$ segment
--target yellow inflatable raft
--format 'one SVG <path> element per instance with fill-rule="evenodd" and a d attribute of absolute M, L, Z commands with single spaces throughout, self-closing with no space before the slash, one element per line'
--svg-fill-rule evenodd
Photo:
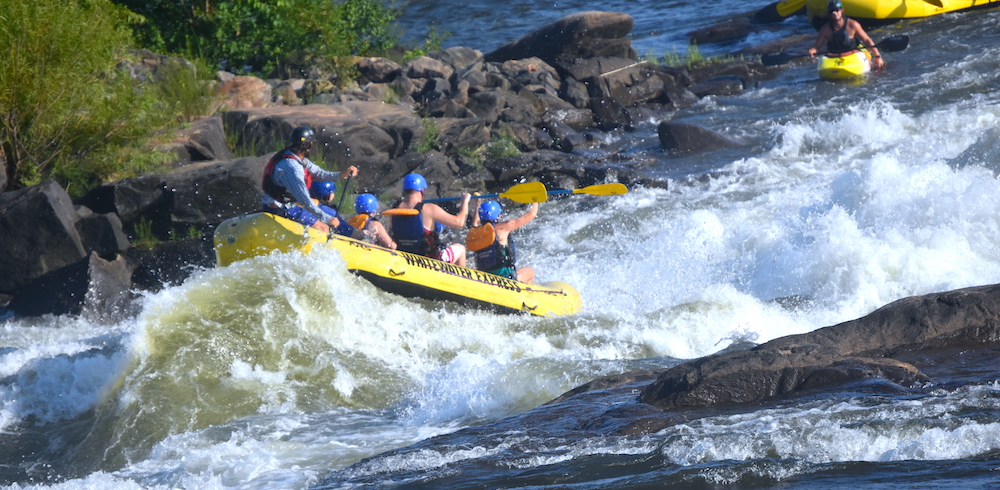
<path fill-rule="evenodd" d="M 862 23 L 867 26 L 874 26 L 890 24 L 901 20 L 925 17 L 951 12 L 974 9 L 1000 6 L 1000 0 L 842 0 L 845 15 Z M 821 25 L 827 16 L 826 7 L 828 0 L 806 0 L 805 4 L 807 16 L 812 26 Z"/>
<path fill-rule="evenodd" d="M 251 257 L 266 255 L 276 250 L 283 252 L 299 251 L 306 253 L 317 247 L 328 247 L 338 250 L 350 271 L 370 281 L 380 289 L 407 297 L 416 297 L 433 300 L 451 300 L 467 306 L 499 312 L 525 312 L 541 316 L 557 316 L 577 313 L 582 307 L 581 297 L 573 287 L 561 282 L 551 282 L 539 285 L 530 285 L 487 273 L 450 264 L 421 256 L 388 249 L 338 235 L 327 236 L 316 230 L 264 212 L 228 219 L 217 227 L 214 237 L 217 262 L 220 267 Z"/>

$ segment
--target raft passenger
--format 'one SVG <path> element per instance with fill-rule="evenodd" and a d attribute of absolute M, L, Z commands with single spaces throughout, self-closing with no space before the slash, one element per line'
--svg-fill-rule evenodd
<path fill-rule="evenodd" d="M 378 199 L 372 194 L 368 193 L 364 193 L 357 196 L 355 203 L 355 209 L 356 215 L 347 219 L 348 223 L 355 228 L 360 230 L 376 244 L 391 249 L 396 249 L 397 245 L 392 239 L 384 226 L 375 215 L 378 209 Z"/>
<path fill-rule="evenodd" d="M 352 166 L 340 173 L 325 170 L 307 159 L 316 140 L 314 131 L 309 126 L 298 126 L 291 132 L 288 146 L 274 155 L 266 165 L 262 180 L 263 195 L 262 200 L 262 211 L 293 220 L 327 234 L 334 230 L 339 234 L 359 238 L 363 235 L 338 218 L 322 210 L 310 197 L 308 190 L 314 180 L 325 182 L 357 175 L 357 168 Z"/>
<path fill-rule="evenodd" d="M 509 233 L 532 221 L 538 215 L 539 203 L 532 203 L 527 212 L 517 218 L 499 221 L 503 210 L 500 204 L 492 200 L 481 202 L 471 230 L 466 237 L 466 245 L 476 258 L 476 269 L 530 284 L 534 282 L 535 270 L 530 267 L 516 268 L 516 248 Z"/>
<path fill-rule="evenodd" d="M 829 21 L 820 28 L 814 46 L 809 48 L 808 53 L 811 57 L 815 56 L 824 43 L 827 43 L 827 50 L 829 54 L 842 56 L 858 50 L 862 46 L 868 48 L 872 55 L 871 65 L 873 69 L 880 69 L 885 66 L 879 50 L 860 24 L 855 20 L 848 18 L 844 15 L 843 6 L 840 0 L 830 0 L 827 5 L 827 9 L 829 16 Z"/>
<path fill-rule="evenodd" d="M 412 173 L 404 176 L 402 200 L 396 208 L 401 209 L 417 209 L 416 215 L 393 215 L 391 220 L 392 238 L 397 244 L 399 250 L 433 258 L 464 267 L 466 263 L 466 248 L 458 242 L 444 247 L 440 240 L 440 231 L 436 225 L 441 225 L 458 229 L 465 229 L 468 213 L 468 207 L 471 196 L 468 192 L 462 194 L 461 206 L 457 214 L 452 215 L 435 204 L 422 202 L 423 194 L 427 187 L 426 179 L 419 174 Z"/>

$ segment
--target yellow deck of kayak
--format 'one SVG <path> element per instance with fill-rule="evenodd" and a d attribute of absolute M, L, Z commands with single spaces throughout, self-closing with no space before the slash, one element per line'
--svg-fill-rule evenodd
<path fill-rule="evenodd" d="M 884 24 L 900 20 L 919 18 L 964 10 L 993 7 L 1000 7 L 1000 0 L 842 0 L 845 15 L 856 20 L 869 24 Z M 827 0 L 806 0 L 806 7 L 807 15 L 811 22 L 815 17 L 825 17 Z"/>
<path fill-rule="evenodd" d="M 866 50 L 862 50 L 845 56 L 835 56 L 825 55 L 820 58 L 817 70 L 820 78 L 826 80 L 849 80 L 864 75 L 870 71 L 870 56 Z M 862 53 L 861 57 L 857 53 Z"/>
<path fill-rule="evenodd" d="M 225 266 L 237 261 L 278 251 L 283 252 L 301 251 L 306 254 L 317 247 L 328 247 L 338 250 L 350 271 L 363 277 L 382 289 L 402 296 L 454 301 L 468 306 L 500 312 L 525 312 L 541 316 L 572 315 L 581 309 L 582 301 L 577 291 L 570 285 L 560 282 L 531 285 L 469 268 L 460 267 L 426 257 L 388 249 L 338 235 L 329 236 L 295 222 L 266 213 L 257 213 L 227 220 L 217 227 L 214 237 L 218 266 Z"/>

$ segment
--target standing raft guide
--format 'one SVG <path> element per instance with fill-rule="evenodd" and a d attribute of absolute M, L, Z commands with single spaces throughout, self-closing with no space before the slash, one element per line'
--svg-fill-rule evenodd
<path fill-rule="evenodd" d="M 560 316 L 576 314 L 582 307 L 582 300 L 577 290 L 565 282 L 555 281 L 532 284 L 416 254 L 389 248 L 332 232 L 325 233 L 317 229 L 272 213 L 261 212 L 229 219 L 220 224 L 215 231 L 214 242 L 218 267 L 227 266 L 235 262 L 276 252 L 295 252 L 308 253 L 320 247 L 336 249 L 345 261 L 349 271 L 364 278 L 382 290 L 405 297 L 455 302 L 463 306 L 501 313 L 523 312 L 538 316 Z M 547 190 L 539 181 L 516 185 L 501 194 L 477 196 L 478 199 L 505 198 L 521 203 L 545 202 L 550 194 L 620 195 L 628 191 L 623 184 L 600 184 L 572 190 Z M 412 210 L 386 210 L 382 214 L 412 214 Z M 464 199 L 460 197 L 437 199 L 442 201 Z"/>

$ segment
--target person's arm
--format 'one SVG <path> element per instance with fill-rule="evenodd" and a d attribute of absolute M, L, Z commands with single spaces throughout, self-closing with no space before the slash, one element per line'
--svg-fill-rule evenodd
<path fill-rule="evenodd" d="M 384 226 L 381 222 L 374 220 L 370 221 L 372 230 L 374 232 L 377 243 L 382 246 L 395 250 L 397 248 L 397 244 L 392 240 Z"/>
<path fill-rule="evenodd" d="M 823 45 L 826 42 L 832 37 L 832 31 L 828 24 L 826 24 L 818 31 L 817 38 L 813 46 L 809 48 L 808 52 L 809 56 L 813 57 Z"/>
<path fill-rule="evenodd" d="M 502 230 L 508 232 L 515 230 L 531 222 L 537 215 L 539 208 L 539 203 L 532 203 L 527 212 L 516 218 L 509 220 L 507 220 L 497 224 L 497 228 L 498 232 Z"/>
<path fill-rule="evenodd" d="M 328 223 L 334 217 L 322 211 L 314 201 L 310 197 L 303 178 L 301 170 L 298 164 L 289 159 L 285 159 L 278 162 L 275 166 L 272 178 L 278 184 L 285 188 L 292 196 L 299 205 L 310 213 L 319 218 L 320 221 Z"/>
<path fill-rule="evenodd" d="M 439 223 L 452 228 L 462 229 L 465 228 L 469 209 L 469 202 L 471 195 L 467 193 L 463 193 L 461 206 L 459 211 L 456 215 L 452 215 L 433 203 L 428 203 L 423 206 L 422 211 L 428 214 L 435 223 Z"/>
<path fill-rule="evenodd" d="M 869 49 L 873 57 L 873 62 L 877 67 L 881 67 L 884 62 L 882 59 L 879 49 L 875 45 L 875 44 L 860 24 L 852 19 L 850 22 L 855 28 L 855 37 L 861 40 L 864 46 Z"/>

